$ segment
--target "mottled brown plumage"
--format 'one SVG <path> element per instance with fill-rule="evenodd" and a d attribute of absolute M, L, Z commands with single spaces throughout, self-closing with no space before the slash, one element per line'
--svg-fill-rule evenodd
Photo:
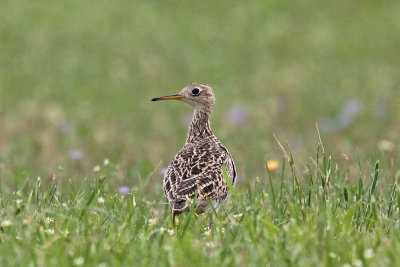
<path fill-rule="evenodd" d="M 211 212 L 212 210 L 208 200 L 211 201 L 215 209 L 218 209 L 221 203 L 227 199 L 229 195 L 229 189 L 223 175 L 223 165 L 225 165 L 230 179 L 234 186 L 236 182 L 236 173 L 234 161 L 228 151 L 216 137 L 211 130 L 209 122 L 209 117 L 212 111 L 215 101 L 215 97 L 212 89 L 209 85 L 201 83 L 193 83 L 186 86 L 179 94 L 151 99 L 153 101 L 171 99 L 178 99 L 190 104 L 194 107 L 194 113 L 193 118 L 190 124 L 186 142 L 182 149 L 178 153 L 168 167 L 164 179 L 164 191 L 172 208 L 173 220 L 174 221 L 175 216 L 188 210 L 188 202 L 193 200 L 197 190 L 197 196 L 195 209 L 197 213 Z"/>

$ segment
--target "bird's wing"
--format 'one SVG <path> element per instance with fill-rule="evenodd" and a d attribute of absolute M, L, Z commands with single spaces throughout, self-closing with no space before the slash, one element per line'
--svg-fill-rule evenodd
<path fill-rule="evenodd" d="M 227 159 L 227 154 L 218 145 L 207 143 L 196 146 L 192 144 L 185 145 L 185 146 L 175 157 L 168 169 L 164 179 L 164 189 L 167 195 L 170 200 L 179 199 L 193 199 L 197 190 L 198 193 L 198 197 L 204 199 L 208 197 L 211 199 L 223 196 L 229 192 L 222 171 L 222 165 L 226 163 Z"/>

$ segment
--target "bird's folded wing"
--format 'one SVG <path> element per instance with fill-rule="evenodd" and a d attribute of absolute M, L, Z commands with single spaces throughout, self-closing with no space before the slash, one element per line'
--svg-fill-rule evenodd
<path fill-rule="evenodd" d="M 213 194 L 216 188 L 216 181 L 210 177 L 204 176 L 198 176 L 190 178 L 181 181 L 181 182 L 178 186 L 176 192 L 176 194 L 179 198 L 190 199 L 190 200 L 194 199 L 196 191 L 198 191 L 198 196 L 205 199 Z"/>

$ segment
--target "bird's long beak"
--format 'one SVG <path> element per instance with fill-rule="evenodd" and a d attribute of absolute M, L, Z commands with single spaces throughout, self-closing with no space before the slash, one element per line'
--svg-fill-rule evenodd
<path fill-rule="evenodd" d="M 184 98 L 184 96 L 179 94 L 173 94 L 175 95 L 171 95 L 160 97 L 154 98 L 150 101 L 168 100 L 178 100 Z"/>

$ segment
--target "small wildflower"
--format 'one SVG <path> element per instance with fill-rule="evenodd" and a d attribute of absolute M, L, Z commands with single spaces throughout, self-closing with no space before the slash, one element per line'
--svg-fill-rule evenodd
<path fill-rule="evenodd" d="M 155 226 L 157 224 L 157 220 L 155 219 L 149 219 L 148 222 L 150 226 Z"/>
<path fill-rule="evenodd" d="M 95 165 L 97 166 L 93 167 L 93 172 L 94 172 L 98 173 L 101 169 L 100 165 Z"/>
<path fill-rule="evenodd" d="M 204 235 L 207 237 L 211 236 L 211 230 L 210 229 L 206 231 L 205 230 Z"/>
<path fill-rule="evenodd" d="M 329 257 L 333 258 L 337 258 L 337 255 L 333 252 L 329 252 Z"/>
<path fill-rule="evenodd" d="M 207 242 L 205 243 L 206 247 L 210 248 L 214 248 L 215 246 L 216 245 L 212 242 Z"/>
<path fill-rule="evenodd" d="M 287 223 L 286 225 L 282 226 L 282 229 L 287 232 L 289 229 L 289 227 Z"/>
<path fill-rule="evenodd" d="M 103 197 L 99 197 L 98 200 L 98 204 L 102 205 L 103 203 L 104 205 L 105 201 Z"/>
<path fill-rule="evenodd" d="M 73 264 L 77 266 L 80 266 L 84 264 L 84 258 L 82 257 L 78 257 L 80 258 L 76 258 L 73 260 Z"/>
<path fill-rule="evenodd" d="M 277 170 L 279 166 L 279 162 L 276 160 L 270 160 L 268 161 L 267 162 L 267 166 L 270 171 L 272 171 Z"/>
<path fill-rule="evenodd" d="M 234 106 L 233 106 L 228 110 L 227 117 L 230 122 L 235 125 L 240 125 L 247 121 L 249 116 L 249 112 L 247 108 L 244 106 L 240 105 L 236 105 Z"/>
<path fill-rule="evenodd" d="M 107 157 L 105 160 L 104 158 L 103 164 L 104 166 L 108 166 L 110 163 L 110 161 Z"/>
<path fill-rule="evenodd" d="M 11 221 L 6 219 L 7 220 L 3 220 L 2 224 L 2 228 L 3 227 L 7 228 L 12 226 L 12 222 Z"/>
<path fill-rule="evenodd" d="M 173 235 L 174 234 L 174 230 L 173 229 L 169 229 L 167 230 L 169 235 Z"/>
<path fill-rule="evenodd" d="M 363 265 L 362 261 L 358 259 L 354 259 L 352 262 L 353 265 L 357 267 L 362 267 Z"/>
<path fill-rule="evenodd" d="M 370 249 L 365 250 L 363 254 L 366 259 L 370 259 L 374 257 L 374 253 L 373 249 L 370 248 Z"/>
<path fill-rule="evenodd" d="M 54 229 L 47 229 L 45 230 L 44 231 L 44 232 L 50 235 L 54 235 L 55 232 Z"/>
<path fill-rule="evenodd" d="M 163 234 L 165 233 L 166 229 L 163 227 L 160 228 L 160 233 Z"/>
<path fill-rule="evenodd" d="M 237 219 L 235 218 L 241 218 L 243 215 L 243 213 L 239 213 L 241 214 L 235 214 L 234 213 L 233 218 Z"/>
<path fill-rule="evenodd" d="M 55 220 L 49 217 L 46 218 L 46 223 L 49 224 L 53 222 Z"/>
<path fill-rule="evenodd" d="M 124 194 L 129 194 L 131 191 L 129 187 L 127 186 L 123 186 L 119 188 L 119 193 Z"/>

